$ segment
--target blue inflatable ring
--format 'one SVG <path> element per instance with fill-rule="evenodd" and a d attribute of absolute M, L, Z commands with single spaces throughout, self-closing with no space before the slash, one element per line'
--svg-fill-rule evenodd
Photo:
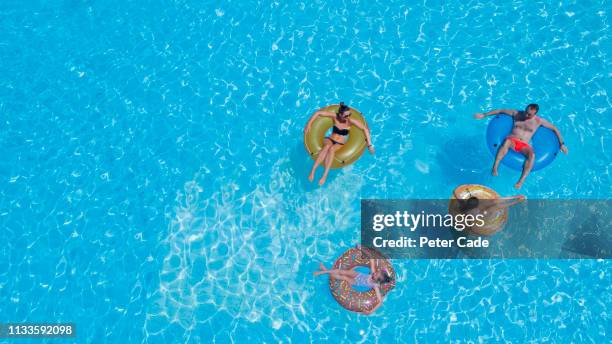
<path fill-rule="evenodd" d="M 540 126 L 532 138 L 530 145 L 533 147 L 535 155 L 534 165 L 531 171 L 535 171 L 543 168 L 550 164 L 556 157 L 560 149 L 558 138 L 552 130 Z M 511 132 L 513 125 L 513 118 L 508 115 L 497 115 L 492 118 L 488 124 L 486 136 L 487 146 L 492 155 L 495 157 L 499 149 L 504 142 L 506 138 Z M 526 157 L 510 148 L 507 154 L 501 162 L 505 165 L 513 169 L 521 171 Z"/>

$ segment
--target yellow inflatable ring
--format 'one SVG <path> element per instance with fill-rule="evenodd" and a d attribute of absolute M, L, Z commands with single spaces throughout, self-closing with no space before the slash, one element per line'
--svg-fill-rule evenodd
<path fill-rule="evenodd" d="M 366 147 L 365 133 L 360 129 L 353 125 L 349 130 L 349 137 L 343 147 L 336 151 L 331 168 L 340 168 L 351 164 L 357 160 L 363 153 Z M 323 147 L 323 141 L 327 132 L 334 124 L 333 118 L 319 116 L 314 120 L 308 133 L 304 134 L 304 141 L 305 147 L 312 159 L 316 160 L 318 154 Z M 357 110 L 353 108 L 349 108 L 351 112 L 351 118 L 362 123 L 367 129 L 367 124 L 362 114 Z M 318 110 L 321 111 L 327 111 L 335 113 L 339 110 L 339 105 L 331 105 Z"/>
<path fill-rule="evenodd" d="M 449 204 L 449 214 L 456 215 L 460 213 L 458 206 L 458 202 L 452 202 L 456 199 L 465 200 L 471 197 L 487 200 L 499 199 L 500 195 L 493 190 L 485 186 L 474 184 L 466 184 L 458 187 L 451 197 L 451 200 Z M 485 217 L 485 225 L 480 227 L 475 226 L 469 229 L 469 233 L 481 235 L 490 235 L 495 233 L 502 229 L 506 222 L 508 217 L 508 212 L 507 208 L 505 208 Z M 457 194 L 457 198 L 455 196 Z"/>

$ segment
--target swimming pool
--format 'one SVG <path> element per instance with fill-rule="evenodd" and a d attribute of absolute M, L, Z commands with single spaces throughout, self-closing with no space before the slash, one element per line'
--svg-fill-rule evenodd
<path fill-rule="evenodd" d="M 31 3 L 8 2 L 0 5 L 0 114 L 1 118 L 0 199 L 0 267 L 0 322 L 75 321 L 79 342 L 220 342 L 250 340 L 270 342 L 342 341 L 473 342 L 602 342 L 608 335 L 611 275 L 609 260 L 542 261 L 394 261 L 400 279 L 380 310 L 369 318 L 345 312 L 332 298 L 325 279 L 311 277 L 319 262 L 329 263 L 359 240 L 359 202 L 361 198 L 447 198 L 453 188 L 462 183 L 483 183 L 508 196 L 519 173 L 502 166 L 498 178 L 489 177 L 492 160 L 484 144 L 485 122 L 474 121 L 471 114 L 499 107 L 520 107 L 534 101 L 563 134 L 571 153 L 527 178 L 522 192 L 532 198 L 610 198 L 610 108 L 609 9 L 604 1 L 486 3 L 477 1 L 429 1 L 409 6 L 396 2 L 381 5 L 368 2 L 236 2 L 155 1 L 151 3 L 109 1 L 102 3 L 75 0 Z M 315 187 L 306 180 L 311 163 L 302 146 L 302 128 L 315 109 L 342 100 L 362 111 L 369 121 L 377 153 L 330 175 L 324 188 Z"/>

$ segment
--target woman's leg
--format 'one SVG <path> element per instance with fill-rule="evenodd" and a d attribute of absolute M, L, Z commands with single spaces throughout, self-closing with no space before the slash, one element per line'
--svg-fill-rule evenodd
<path fill-rule="evenodd" d="M 324 139 L 323 142 L 323 147 L 319 153 L 311 170 L 310 174 L 308 178 L 311 181 L 315 180 L 314 179 L 315 172 L 317 168 L 324 160 L 331 146 L 332 146 L 332 142 L 328 139 Z"/>
<path fill-rule="evenodd" d="M 336 279 L 341 280 L 347 281 L 350 285 L 354 285 L 355 283 L 355 282 L 354 278 L 349 277 L 341 274 L 330 274 L 331 277 Z"/>
<path fill-rule="evenodd" d="M 316 276 L 324 274 L 329 274 L 339 276 L 343 276 L 351 278 L 354 278 L 357 274 L 358 273 L 354 270 L 332 269 L 328 269 L 321 263 L 319 267 L 321 271 L 318 271 L 314 272 L 315 277 Z"/>
<path fill-rule="evenodd" d="M 327 269 L 323 270 L 322 268 L 322 270 L 314 272 L 315 277 L 316 276 L 324 274 L 328 274 L 332 275 L 349 277 L 350 278 L 354 278 L 356 275 L 358 273 L 352 270 L 334 269 L 327 270 Z"/>
<path fill-rule="evenodd" d="M 334 274 L 340 275 L 346 277 L 353 278 L 359 273 L 352 269 L 350 270 L 338 269 L 334 269 L 332 270 L 328 270 L 330 271 Z"/>
<path fill-rule="evenodd" d="M 333 161 L 335 154 L 336 151 L 342 147 L 342 145 L 340 144 L 336 144 L 331 147 L 327 153 L 325 160 L 325 169 L 324 173 L 319 182 L 319 185 L 323 185 L 325 182 Z"/>
<path fill-rule="evenodd" d="M 330 270 L 329 270 L 325 267 L 323 263 L 320 263 L 319 268 L 320 270 L 313 273 L 316 276 L 323 274 L 329 274 L 330 272 Z"/>

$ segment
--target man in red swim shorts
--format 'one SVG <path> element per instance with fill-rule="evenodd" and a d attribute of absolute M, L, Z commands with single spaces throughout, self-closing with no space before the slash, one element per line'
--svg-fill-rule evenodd
<path fill-rule="evenodd" d="M 499 164 L 510 148 L 525 155 L 526 159 L 520 179 L 515 185 L 515 189 L 520 189 L 525 179 L 532 169 L 535 157 L 534 150 L 529 144 L 530 140 L 540 125 L 553 130 L 557 136 L 560 143 L 560 148 L 563 153 L 567 154 L 568 150 L 558 129 L 552 124 L 536 115 L 539 109 L 538 104 L 529 104 L 524 111 L 510 110 L 495 110 L 482 114 L 475 114 L 474 117 L 480 119 L 501 113 L 507 114 L 513 117 L 514 121 L 512 131 L 498 151 L 495 160 L 492 170 L 492 175 L 497 177 Z"/>

